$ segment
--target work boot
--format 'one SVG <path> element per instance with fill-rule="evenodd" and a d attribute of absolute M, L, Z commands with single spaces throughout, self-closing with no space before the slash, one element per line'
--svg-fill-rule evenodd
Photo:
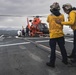
<path fill-rule="evenodd" d="M 74 59 L 69 60 L 73 63 L 76 63 L 76 57 L 75 59 Z"/>
<path fill-rule="evenodd" d="M 47 62 L 46 65 L 53 68 L 56 66 L 50 62 Z"/>
<path fill-rule="evenodd" d="M 70 55 L 66 57 L 70 58 L 73 58 L 75 56 L 72 55 Z"/>
<path fill-rule="evenodd" d="M 66 65 L 68 65 L 68 61 L 61 61 Z"/>

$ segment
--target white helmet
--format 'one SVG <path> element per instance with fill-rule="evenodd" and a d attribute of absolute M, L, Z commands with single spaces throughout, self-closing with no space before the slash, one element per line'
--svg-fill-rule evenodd
<path fill-rule="evenodd" d="M 66 5 L 65 3 L 62 7 L 63 9 L 68 10 L 72 9 L 72 5 L 68 3 Z"/>

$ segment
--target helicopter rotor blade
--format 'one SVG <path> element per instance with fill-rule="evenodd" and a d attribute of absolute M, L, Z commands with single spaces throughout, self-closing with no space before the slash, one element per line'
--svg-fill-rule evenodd
<path fill-rule="evenodd" d="M 0 17 L 24 17 L 21 15 L 10 15 L 2 14 L 4 15 L 0 14 Z"/>
<path fill-rule="evenodd" d="M 30 17 L 46 17 L 48 16 L 43 16 L 39 15 L 41 16 L 27 16 Z"/>

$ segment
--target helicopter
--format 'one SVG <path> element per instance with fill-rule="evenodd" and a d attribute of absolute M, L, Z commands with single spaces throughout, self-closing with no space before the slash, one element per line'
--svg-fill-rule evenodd
<path fill-rule="evenodd" d="M 31 33 L 29 33 L 29 36 L 35 36 L 44 35 L 49 34 L 49 30 L 47 29 L 50 27 L 47 27 L 47 23 L 42 22 L 42 20 L 37 26 L 39 27 L 36 27 L 40 29 L 34 33 L 32 32 L 31 31 L 32 30 L 33 31 L 33 29 L 31 29 L 32 24 L 33 21 L 35 17 L 39 17 L 39 19 L 42 18 L 46 18 L 47 16 L 47 14 L 42 15 L 40 16 L 41 15 L 37 16 L 31 16 L 20 15 L 16 14 L 18 15 L 10 14 L 0 14 L 0 17 L 27 17 L 27 26 L 28 26 L 30 31 Z M 68 26 L 64 26 L 63 30 L 65 35 L 71 36 L 72 35 L 73 37 L 73 32 L 71 28 Z M 33 20 L 29 19 L 29 17 L 32 17 L 33 19 Z M 31 34 L 32 33 L 33 33 L 33 35 Z M 30 23 L 31 23 L 31 24 L 30 25 Z M 26 29 L 26 26 L 25 27 Z"/>
<path fill-rule="evenodd" d="M 47 34 L 49 34 L 49 32 L 48 27 L 46 23 L 41 22 L 40 17 L 44 17 L 42 16 L 31 16 L 34 17 L 33 20 L 28 20 L 28 17 L 27 20 L 27 25 L 30 31 L 30 34 L 29 35 L 33 37 L 36 36 L 43 36 Z M 31 26 L 30 24 L 31 22 Z"/>

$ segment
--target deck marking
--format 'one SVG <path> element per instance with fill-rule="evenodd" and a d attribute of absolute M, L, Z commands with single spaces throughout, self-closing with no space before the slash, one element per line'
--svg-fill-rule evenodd
<path fill-rule="evenodd" d="M 12 46 L 24 44 L 29 44 L 31 42 L 23 42 L 21 43 L 16 43 L 10 44 L 0 45 L 0 47 Z"/>
<path fill-rule="evenodd" d="M 49 40 L 42 40 L 40 41 L 34 41 L 37 42 L 49 42 Z"/>

